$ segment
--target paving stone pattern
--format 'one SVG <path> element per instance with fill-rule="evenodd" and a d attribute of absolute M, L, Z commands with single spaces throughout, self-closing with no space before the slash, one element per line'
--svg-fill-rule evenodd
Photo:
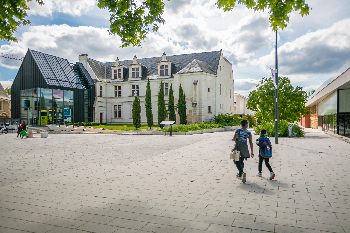
<path fill-rule="evenodd" d="M 267 168 L 263 164 L 263 178 L 257 177 L 258 158 L 249 159 L 245 164 L 248 179 L 245 184 L 235 177 L 237 170 L 233 162 L 229 160 L 229 152 L 233 145 L 233 132 L 227 132 L 186 136 L 110 135 L 104 134 L 90 135 L 84 134 L 78 135 L 50 134 L 48 138 L 18 139 L 15 134 L 0 135 L 1 149 L 0 190 L 0 233 L 21 232 L 150 232 L 250 232 L 350 232 L 350 204 L 349 191 L 350 144 L 319 132 L 309 130 L 305 138 L 279 138 L 279 145 L 273 145 L 273 157 L 271 163 L 277 178 L 270 182 Z M 254 144 L 256 156 L 258 148 Z"/>

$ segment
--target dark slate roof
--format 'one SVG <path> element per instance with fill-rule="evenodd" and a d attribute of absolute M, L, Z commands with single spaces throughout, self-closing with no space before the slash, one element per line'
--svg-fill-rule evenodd
<path fill-rule="evenodd" d="M 85 79 L 86 79 L 87 83 L 92 86 L 93 84 L 94 86 L 94 84 L 93 80 L 88 72 L 85 68 L 82 63 L 78 62 L 76 64 L 79 68 L 83 74 Z"/>
<path fill-rule="evenodd" d="M 44 78 L 46 82 L 49 86 L 56 86 L 72 88 L 83 89 L 83 87 L 79 79 L 73 70 L 69 63 L 67 59 L 60 58 L 55 56 L 28 49 L 30 52 Z"/>
<path fill-rule="evenodd" d="M 172 61 L 172 75 L 178 72 L 184 68 L 194 60 L 197 60 L 201 62 L 202 71 L 215 74 L 217 73 L 218 64 L 220 57 L 221 51 L 214 51 L 212 52 L 208 52 L 187 54 L 168 56 L 166 56 L 167 60 Z M 148 78 L 152 79 L 158 75 L 158 62 L 161 61 L 161 57 L 155 57 L 151 58 L 136 59 L 138 60 L 136 61 L 142 65 L 142 75 L 141 80 L 145 80 Z M 87 59 L 88 63 L 96 75 L 101 81 L 105 81 L 105 64 L 106 66 L 106 77 L 107 81 L 111 81 L 112 73 L 111 67 L 116 63 L 112 62 L 103 63 L 90 58 Z M 133 60 L 127 60 L 118 62 L 128 68 L 132 61 Z M 128 81 L 128 72 L 124 72 L 124 81 Z"/>
<path fill-rule="evenodd" d="M 186 73 L 207 72 L 205 73 L 215 74 L 215 73 L 212 69 L 207 63 L 194 59 L 194 60 L 181 70 L 178 72 L 179 74 Z"/>

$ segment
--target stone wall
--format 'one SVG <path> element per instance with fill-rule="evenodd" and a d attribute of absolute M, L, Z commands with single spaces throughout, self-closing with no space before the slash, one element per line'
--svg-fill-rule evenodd
<path fill-rule="evenodd" d="M 311 126 L 311 128 L 316 129 L 318 128 L 318 106 L 317 104 L 313 106 L 311 106 L 311 108 L 312 114 L 310 114 Z"/>

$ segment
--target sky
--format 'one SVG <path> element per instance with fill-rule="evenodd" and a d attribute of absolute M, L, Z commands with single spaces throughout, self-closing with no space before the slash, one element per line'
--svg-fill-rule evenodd
<path fill-rule="evenodd" d="M 262 78 L 271 76 L 270 68 L 275 68 L 275 51 L 276 35 L 270 26 L 268 12 L 256 12 L 241 5 L 237 5 L 232 11 L 225 12 L 216 5 L 217 0 L 165 0 L 165 8 L 163 16 L 165 24 L 160 26 L 158 32 L 150 33 L 140 47 L 133 47 L 121 48 L 121 41 L 119 37 L 108 33 L 109 25 L 109 10 L 98 8 L 96 0 L 44 0 L 44 6 L 40 6 L 36 1 L 29 2 L 28 18 L 32 25 L 21 26 L 15 34 L 19 42 L 9 42 L 0 40 L 0 55 L 8 54 L 13 56 L 24 57 L 28 48 L 67 59 L 72 63 L 78 62 L 78 54 L 88 54 L 89 57 L 102 62 L 113 62 L 117 57 L 121 60 L 131 60 L 135 55 L 139 58 L 160 57 L 164 52 L 168 55 L 208 52 L 222 50 L 224 55 L 232 64 L 235 92 L 247 97 Z M 344 63 L 350 59 L 350 15 L 348 11 L 350 4 L 350 0 L 305 0 L 311 8 L 309 15 L 302 17 L 299 12 L 290 13 L 290 21 L 286 29 L 278 31 L 278 52 L 279 76 L 290 78 L 293 86 L 301 86 L 306 91 L 316 89 L 341 67 Z M 0 82 L 5 88 L 11 86 L 22 61 L 0 57 Z"/>

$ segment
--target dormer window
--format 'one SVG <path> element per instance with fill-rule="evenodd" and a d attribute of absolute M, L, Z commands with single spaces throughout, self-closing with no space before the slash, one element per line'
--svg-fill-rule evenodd
<path fill-rule="evenodd" d="M 115 69 L 114 72 L 114 79 L 121 79 L 122 77 L 122 70 L 120 67 L 119 69 Z"/>
<path fill-rule="evenodd" d="M 171 75 L 171 61 L 167 60 L 166 55 L 164 52 L 163 54 L 160 61 L 158 63 L 158 74 L 159 78 L 169 78 Z"/>
<path fill-rule="evenodd" d="M 132 62 L 129 67 L 129 79 L 133 79 L 138 80 L 140 79 L 142 75 L 141 71 L 143 70 L 141 68 L 142 64 L 140 63 L 138 63 L 136 55 L 135 55 Z"/>
<path fill-rule="evenodd" d="M 160 76 L 168 76 L 168 65 L 161 65 L 160 68 Z"/>
<path fill-rule="evenodd" d="M 139 78 L 139 67 L 135 68 L 132 68 L 132 78 Z"/>
<path fill-rule="evenodd" d="M 113 80 L 122 81 L 123 79 L 123 65 L 120 63 L 118 58 L 117 58 L 115 63 L 113 67 L 112 65 L 112 78 Z"/>

